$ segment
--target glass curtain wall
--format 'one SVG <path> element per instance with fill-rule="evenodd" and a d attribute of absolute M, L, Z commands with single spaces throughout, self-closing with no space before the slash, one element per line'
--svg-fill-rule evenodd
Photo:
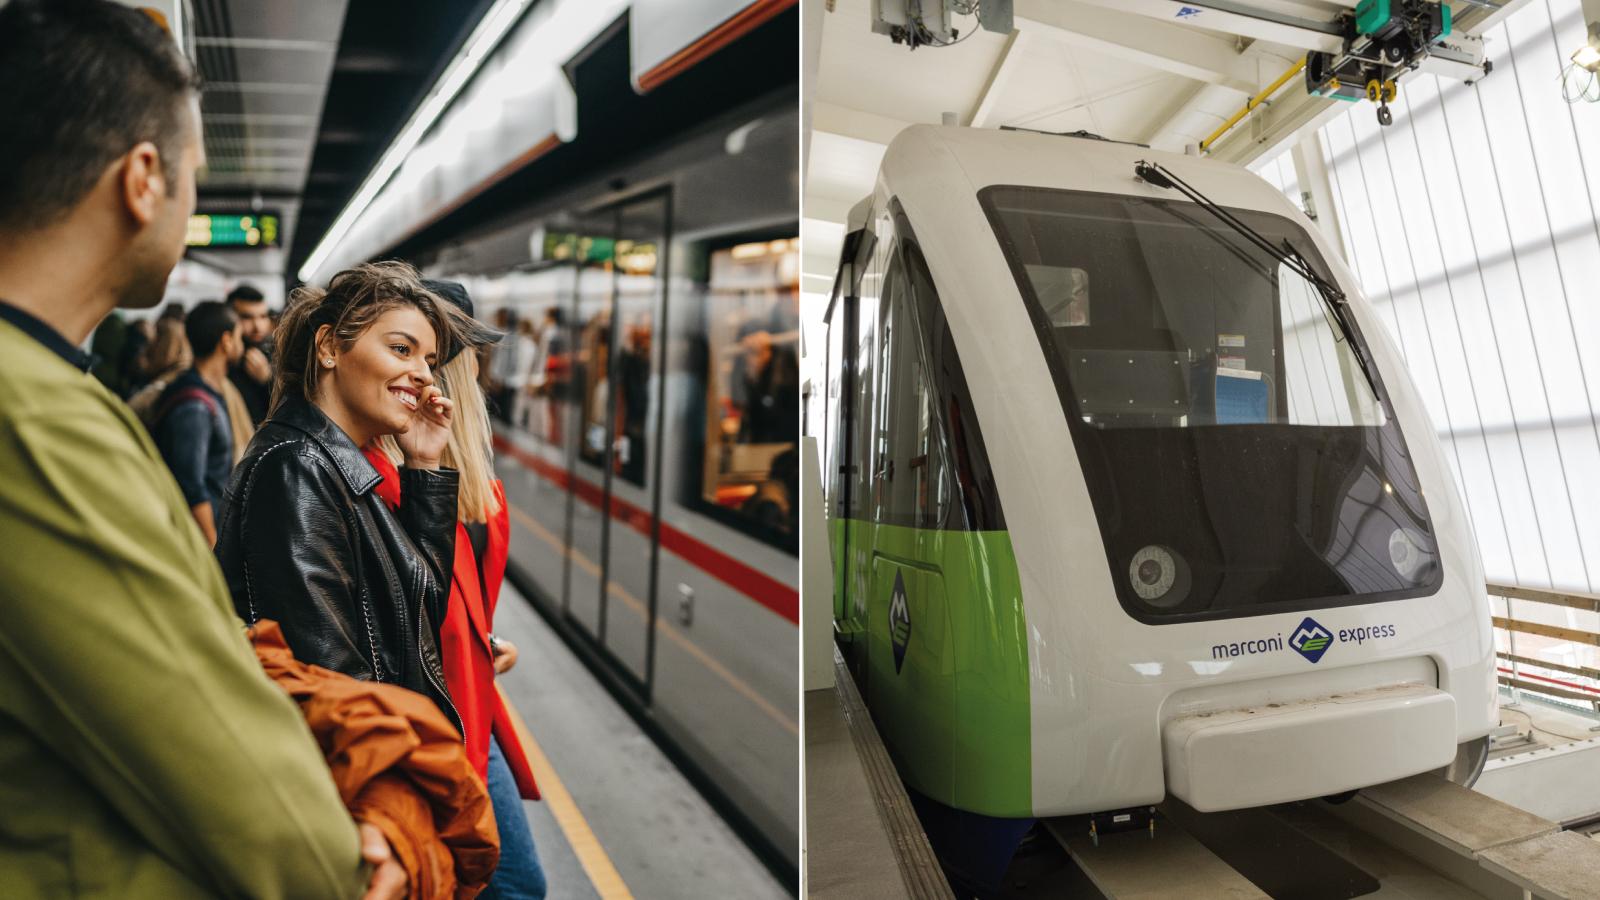
<path fill-rule="evenodd" d="M 1350 265 L 1403 353 L 1462 487 L 1490 581 L 1595 593 L 1600 587 L 1600 228 L 1600 105 L 1565 103 L 1560 78 L 1569 54 L 1584 39 L 1579 0 L 1535 0 L 1486 36 L 1494 73 L 1474 85 L 1417 73 L 1404 80 L 1391 128 L 1379 128 L 1370 104 L 1356 104 L 1319 133 Z M 1256 167 L 1298 203 L 1302 192 L 1287 154 Z"/>

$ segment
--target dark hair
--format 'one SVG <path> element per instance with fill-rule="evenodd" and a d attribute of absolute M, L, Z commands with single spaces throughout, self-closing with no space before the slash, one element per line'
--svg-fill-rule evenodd
<path fill-rule="evenodd" d="M 264 294 L 258 289 L 248 283 L 241 283 L 226 294 L 225 301 L 230 305 L 236 301 L 250 303 L 261 302 L 265 300 Z"/>
<path fill-rule="evenodd" d="M 185 307 L 181 301 L 171 301 L 164 306 L 159 316 L 160 319 L 170 319 L 182 322 L 186 316 Z"/>
<path fill-rule="evenodd" d="M 447 302 L 440 307 L 447 315 L 459 339 L 457 348 L 448 355 L 440 353 L 438 367 L 449 364 L 461 350 L 478 348 L 498 341 L 505 335 L 474 317 L 474 306 L 464 285 L 458 282 L 427 279 L 423 279 L 421 284 L 438 298 Z"/>
<path fill-rule="evenodd" d="M 238 318 L 231 308 L 222 302 L 212 300 L 199 303 L 188 314 L 184 322 L 184 331 L 196 361 L 208 357 L 215 351 L 223 336 L 237 328 Z"/>
<path fill-rule="evenodd" d="M 316 349 L 317 332 L 326 324 L 342 348 L 347 349 L 387 310 L 408 305 L 421 311 L 435 331 L 438 359 L 451 357 L 459 340 L 454 325 L 434 295 L 422 286 L 416 269 L 402 262 L 389 261 L 359 265 L 335 274 L 326 289 L 305 285 L 293 291 L 276 332 L 277 350 L 274 362 L 274 380 L 270 409 L 275 410 L 286 397 L 297 394 L 312 401 L 322 369 L 318 365 Z"/>
<path fill-rule="evenodd" d="M 199 80 L 168 34 L 149 15 L 109 0 L 13 0 L 0 6 L 0 117 L 7 132 L 0 148 L 0 226 L 27 231 L 53 223 L 83 199 L 110 164 L 141 142 L 152 141 L 159 151 L 169 194 L 176 190 L 186 100 L 199 89 Z"/>

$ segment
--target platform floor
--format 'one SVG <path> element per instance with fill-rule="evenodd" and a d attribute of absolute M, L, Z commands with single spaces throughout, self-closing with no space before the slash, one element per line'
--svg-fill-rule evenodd
<path fill-rule="evenodd" d="M 1528 698 L 1513 707 L 1508 697 L 1502 693 L 1500 710 L 1501 724 L 1515 726 L 1519 732 L 1529 735 L 1535 743 L 1545 746 L 1558 746 L 1572 742 L 1589 740 L 1600 736 L 1600 731 L 1589 730 L 1600 724 L 1594 717 Z M 1518 752 L 1519 748 L 1512 747 L 1506 752 Z"/>
<path fill-rule="evenodd" d="M 535 746 L 529 754 L 545 800 L 525 804 L 549 882 L 549 898 L 665 898 L 730 897 L 779 900 L 792 895 L 773 876 L 509 582 L 503 586 L 494 631 L 518 645 L 518 666 L 500 677 L 500 685 L 526 725 Z"/>

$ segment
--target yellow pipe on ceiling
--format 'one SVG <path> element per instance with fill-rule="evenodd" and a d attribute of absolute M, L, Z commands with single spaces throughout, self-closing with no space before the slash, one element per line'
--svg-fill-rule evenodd
<path fill-rule="evenodd" d="M 1223 135 L 1303 69 L 1307 63 L 1304 57 L 1268 86 L 1248 101 L 1245 106 L 1231 117 L 1199 144 L 1200 152 L 1208 152 L 1217 139 Z"/>

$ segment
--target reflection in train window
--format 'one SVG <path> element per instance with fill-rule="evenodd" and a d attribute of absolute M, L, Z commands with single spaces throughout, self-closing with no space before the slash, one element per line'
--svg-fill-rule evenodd
<path fill-rule="evenodd" d="M 485 390 L 494 401 L 490 408 L 497 417 L 548 444 L 563 446 L 566 431 L 567 405 L 576 392 L 572 385 L 574 365 L 571 320 L 568 307 L 574 291 L 574 269 L 562 267 L 533 272 L 517 272 L 494 278 L 461 277 L 473 296 L 483 308 L 493 310 L 492 323 L 507 335 L 500 342 L 485 349 L 482 368 Z"/>
<path fill-rule="evenodd" d="M 618 274 L 616 303 L 618 324 L 613 340 L 614 354 L 610 366 L 612 389 L 607 393 L 614 408 L 613 472 L 618 476 L 640 487 L 645 486 L 648 422 L 650 415 L 655 304 L 660 285 L 656 272 L 657 252 L 654 244 L 619 241 L 617 255 Z"/>
<path fill-rule="evenodd" d="M 798 462 L 799 382 L 798 239 L 786 239 L 745 243 L 712 251 L 709 264 L 707 340 L 706 429 L 701 478 L 701 502 L 732 513 L 735 524 L 784 547 L 795 545 L 798 522 Z"/>
<path fill-rule="evenodd" d="M 655 272 L 658 256 L 655 243 L 593 239 L 579 251 L 578 319 L 572 332 L 573 355 L 572 384 L 577 388 L 570 400 L 579 404 L 581 419 L 579 454 L 583 460 L 598 466 L 606 464 L 607 436 L 613 434 L 610 463 L 614 472 L 637 486 L 644 486 L 651 346 L 653 331 L 653 309 L 658 288 Z"/>

